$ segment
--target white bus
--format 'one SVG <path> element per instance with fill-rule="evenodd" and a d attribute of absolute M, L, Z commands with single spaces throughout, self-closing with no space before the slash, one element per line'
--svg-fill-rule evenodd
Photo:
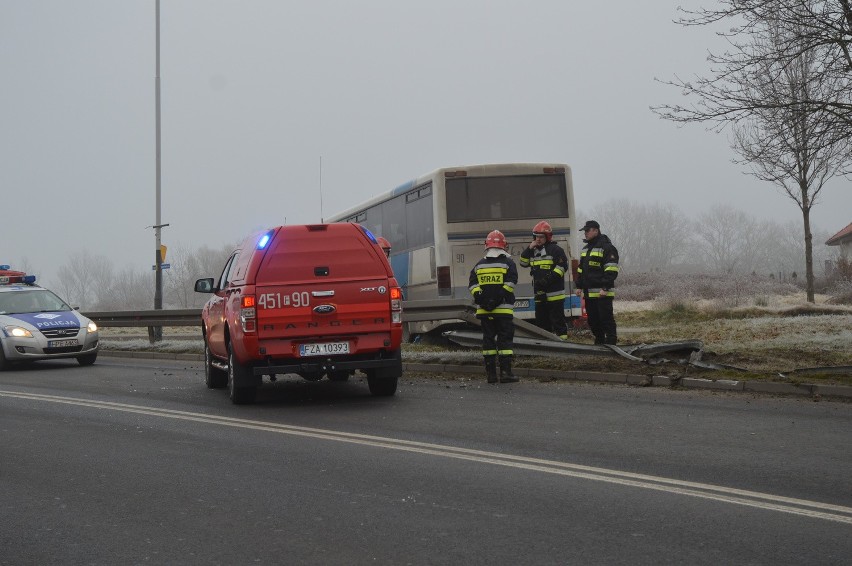
<path fill-rule="evenodd" d="M 392 190 L 326 219 L 327 222 L 357 222 L 391 243 L 391 265 L 407 300 L 469 299 L 469 272 L 484 253 L 484 239 L 491 230 L 499 229 L 506 237 L 511 255 L 518 265 L 521 252 L 531 243 L 533 226 L 541 220 L 547 220 L 553 228 L 553 238 L 566 250 L 572 272 L 576 269 L 579 253 L 571 170 L 566 164 L 510 163 L 441 168 L 403 184 Z M 516 290 L 515 316 L 525 319 L 535 318 L 530 271 L 519 266 L 519 281 Z M 573 294 L 573 273 L 566 275 L 566 293 L 565 312 L 567 317 L 580 316 L 580 301 Z M 408 331 L 413 335 L 431 330 L 436 323 L 418 323 Z"/>

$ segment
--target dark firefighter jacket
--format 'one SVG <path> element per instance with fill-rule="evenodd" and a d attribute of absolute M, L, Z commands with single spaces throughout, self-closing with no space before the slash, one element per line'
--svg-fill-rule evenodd
<path fill-rule="evenodd" d="M 531 276 L 533 280 L 533 288 L 537 301 L 560 301 L 566 298 L 565 291 L 564 276 L 568 268 L 567 256 L 562 248 L 556 242 L 551 241 L 546 243 L 540 248 L 527 248 L 522 251 L 519 262 L 521 267 L 529 267 Z"/>
<path fill-rule="evenodd" d="M 601 289 L 611 290 L 607 297 L 614 297 L 615 280 L 619 272 L 618 262 L 619 258 L 618 251 L 605 234 L 600 234 L 595 238 L 588 241 L 582 250 L 578 270 L 577 287 L 585 290 L 589 298 L 599 298 Z"/>
<path fill-rule="evenodd" d="M 512 317 L 515 298 L 514 288 L 518 278 L 518 273 L 514 262 L 509 255 L 505 253 L 495 257 L 484 257 L 472 268 L 469 279 L 469 289 L 477 306 L 476 316 Z"/>

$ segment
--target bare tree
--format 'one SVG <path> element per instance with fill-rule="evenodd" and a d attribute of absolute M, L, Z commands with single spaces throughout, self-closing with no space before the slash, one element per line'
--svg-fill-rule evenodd
<path fill-rule="evenodd" d="M 755 218 L 742 211 L 736 209 L 729 205 L 717 205 L 699 214 L 694 230 L 699 248 L 709 264 L 718 272 L 729 274 L 739 271 L 751 271 L 750 257 L 757 232 L 757 222 Z"/>
<path fill-rule="evenodd" d="M 87 251 L 71 254 L 66 263 L 59 267 L 58 271 L 59 283 L 58 287 L 65 294 L 63 298 L 73 305 L 85 309 L 90 309 L 100 302 L 100 296 L 112 287 L 113 274 L 111 262 L 104 256 L 96 256 Z"/>
<path fill-rule="evenodd" d="M 700 122 L 712 124 L 719 129 L 732 122 L 738 122 L 762 110 L 783 108 L 806 112 L 819 116 L 826 129 L 834 132 L 834 139 L 848 138 L 852 131 L 852 15 L 852 0 L 720 0 L 717 9 L 680 10 L 685 15 L 676 22 L 685 26 L 704 26 L 729 21 L 733 26 L 727 31 L 716 34 L 728 40 L 729 50 L 721 54 L 709 53 L 711 72 L 709 77 L 696 76 L 692 82 L 678 78 L 663 82 L 680 88 L 683 94 L 694 101 L 689 105 L 663 105 L 654 108 L 662 117 L 679 122 Z M 832 87 L 815 93 L 808 99 L 763 99 L 754 97 L 753 92 L 740 88 L 743 76 L 759 76 L 769 64 L 774 73 L 764 77 L 767 82 L 774 80 L 781 71 L 805 54 L 820 62 L 816 72 Z M 779 27 L 797 32 L 774 41 L 772 27 Z M 774 49 L 768 52 L 758 46 L 774 43 Z"/>
<path fill-rule="evenodd" d="M 834 50 L 839 49 L 847 58 L 852 35 L 844 41 L 815 40 L 817 27 L 814 19 L 836 4 L 852 23 L 849 0 L 820 1 L 814 0 L 728 0 L 722 3 L 727 9 L 713 12 L 704 10 L 688 23 L 705 23 L 736 15 L 747 23 L 733 31 L 731 37 L 748 35 L 747 43 L 732 42 L 734 52 L 710 59 L 720 66 L 711 79 L 700 79 L 694 84 L 679 83 L 686 93 L 699 96 L 699 102 L 690 108 L 668 107 L 656 109 L 663 117 L 682 122 L 712 122 L 720 128 L 733 123 L 733 147 L 740 157 L 736 162 L 750 166 L 749 174 L 778 186 L 796 203 L 802 214 L 805 246 L 805 266 L 807 299 L 814 302 L 813 252 L 810 213 L 825 183 L 834 176 L 841 175 L 852 161 L 852 147 L 849 136 L 852 132 L 852 100 L 848 91 L 852 77 L 852 64 L 845 66 Z M 834 54 L 835 60 L 824 60 Z"/>
<path fill-rule="evenodd" d="M 634 271 L 666 271 L 686 254 L 686 247 L 683 243 L 690 238 L 689 220 L 681 211 L 671 204 L 639 204 L 626 199 L 613 199 L 592 210 L 591 216 L 601 223 L 603 233 L 607 234 L 619 250 L 620 264 Z"/>
<path fill-rule="evenodd" d="M 750 165 L 750 174 L 779 187 L 796 203 L 802 214 L 803 224 L 807 300 L 814 303 L 814 273 L 812 233 L 810 213 L 827 181 L 841 173 L 849 158 L 850 144 L 848 139 L 837 139 L 832 129 L 826 127 L 823 114 L 809 110 L 801 106 L 759 109 L 750 120 L 734 126 L 734 148 L 742 158 L 737 162 Z M 747 86 L 756 98 L 783 101 L 807 100 L 834 89 L 836 78 L 818 73 L 818 63 L 812 51 L 803 53 L 776 72 L 772 63 L 767 62 L 765 76 L 774 76 L 776 80 L 753 83 Z M 757 48 L 770 53 L 787 43 L 787 36 L 804 34 L 803 30 L 792 30 L 770 25 L 771 32 L 766 45 Z"/>
<path fill-rule="evenodd" d="M 113 286 L 110 290 L 109 297 L 109 303 L 103 302 L 99 303 L 98 309 L 109 310 L 141 310 L 150 308 L 152 291 L 150 281 L 150 271 L 132 269 L 128 267 L 119 272 L 115 277 Z"/>
<path fill-rule="evenodd" d="M 217 249 L 211 249 L 205 246 L 194 251 L 194 252 L 183 246 L 174 247 L 172 266 L 167 275 L 166 282 L 166 294 L 168 304 L 182 308 L 190 308 L 202 306 L 206 300 L 206 296 L 194 292 L 194 284 L 197 279 L 210 276 L 217 277 L 222 269 L 234 246 L 230 245 Z"/>
<path fill-rule="evenodd" d="M 198 269 L 198 259 L 191 253 L 189 249 L 182 245 L 172 247 L 172 266 L 165 275 L 165 290 L 166 302 L 179 308 L 189 308 L 196 305 L 193 289 L 193 285 Z"/>

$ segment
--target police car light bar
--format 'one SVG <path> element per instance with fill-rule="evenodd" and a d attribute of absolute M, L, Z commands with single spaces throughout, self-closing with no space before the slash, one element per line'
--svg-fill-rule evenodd
<path fill-rule="evenodd" d="M 35 283 L 36 277 L 33 275 L 26 276 L 0 276 L 0 285 L 19 283 L 30 285 Z"/>
<path fill-rule="evenodd" d="M 0 285 L 5 285 L 14 283 L 31 285 L 35 283 L 36 279 L 36 275 L 27 275 L 23 272 L 11 270 L 9 265 L 0 265 Z"/>

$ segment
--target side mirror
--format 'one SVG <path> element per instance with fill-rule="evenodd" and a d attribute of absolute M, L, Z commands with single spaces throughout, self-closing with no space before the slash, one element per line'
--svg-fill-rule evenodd
<path fill-rule="evenodd" d="M 209 294 L 214 292 L 214 278 L 204 278 L 196 280 L 194 289 L 196 292 Z"/>

